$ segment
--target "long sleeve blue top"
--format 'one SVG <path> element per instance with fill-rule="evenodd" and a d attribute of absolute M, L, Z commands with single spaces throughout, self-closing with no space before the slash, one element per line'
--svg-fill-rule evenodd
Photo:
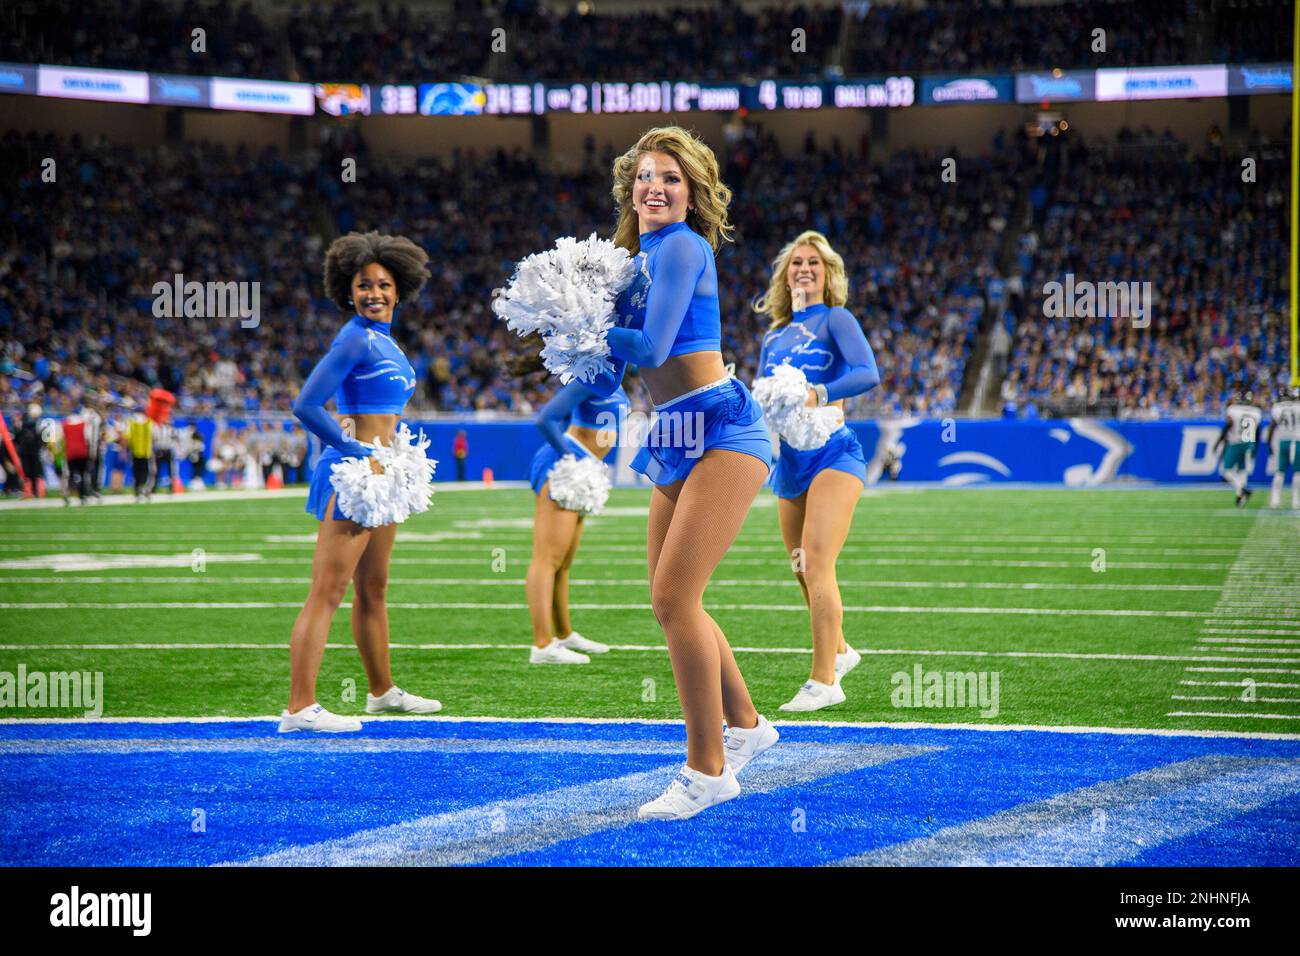
<path fill-rule="evenodd" d="M 810 384 L 825 384 L 828 400 L 835 400 L 866 392 L 878 385 L 880 378 L 873 353 L 860 324 L 848 309 L 817 304 L 794 314 L 791 322 L 765 334 L 759 360 L 759 377 L 771 375 L 776 366 L 787 363 L 802 369 Z"/>
<path fill-rule="evenodd" d="M 672 356 L 721 349 L 721 330 L 717 274 L 713 251 L 706 240 L 682 221 L 640 235 L 640 272 L 632 284 L 618 298 L 615 311 L 617 325 L 608 332 L 608 340 L 615 367 L 612 373 L 598 377 L 591 384 L 598 394 L 610 395 L 618 385 L 628 364 L 644 368 L 656 368 Z"/>
<path fill-rule="evenodd" d="M 333 396 L 339 414 L 387 413 L 400 415 L 415 389 L 415 373 L 401 348 L 391 336 L 389 324 L 354 316 L 337 334 L 329 351 L 312 370 L 293 406 L 295 416 L 324 443 L 351 457 L 367 457 L 373 450 L 344 434 L 335 418 L 323 406 Z"/>

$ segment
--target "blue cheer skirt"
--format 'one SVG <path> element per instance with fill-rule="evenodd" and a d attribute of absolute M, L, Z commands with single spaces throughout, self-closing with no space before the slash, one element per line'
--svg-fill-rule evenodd
<path fill-rule="evenodd" d="M 342 452 L 331 446 L 327 446 L 319 457 L 311 478 L 305 511 L 315 516 L 317 520 L 324 521 L 330 497 L 335 493 L 331 480 L 331 466 L 345 458 Z M 332 516 L 339 520 L 349 520 L 339 508 L 336 500 Z"/>
<path fill-rule="evenodd" d="M 549 442 L 545 442 L 535 453 L 530 464 L 529 475 L 530 487 L 535 495 L 540 495 L 543 487 L 547 481 L 550 471 L 562 456 Z M 578 457 L 591 453 L 584 448 L 570 435 L 566 432 L 563 437 L 568 442 L 575 446 L 574 454 Z"/>

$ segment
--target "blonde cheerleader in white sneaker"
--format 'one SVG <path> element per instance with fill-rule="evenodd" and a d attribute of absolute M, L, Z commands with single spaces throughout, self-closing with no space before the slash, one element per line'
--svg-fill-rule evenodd
<path fill-rule="evenodd" d="M 641 819 L 681 820 L 740 795 L 737 773 L 778 740 L 777 730 L 756 711 L 724 633 L 703 607 L 702 596 L 712 573 L 735 538 L 771 467 L 771 446 L 761 410 L 742 382 L 731 376 L 722 361 L 716 249 L 731 236 L 726 210 L 732 193 L 720 180 L 716 156 L 696 135 L 678 127 L 650 129 L 614 163 L 612 191 L 619 211 L 614 240 L 560 238 L 554 250 L 523 259 L 509 285 L 495 296 L 493 309 L 518 335 L 543 334 L 542 362 L 553 374 L 589 383 L 596 395 L 613 395 L 628 365 L 636 365 L 656 407 L 645 440 L 630 466 L 654 483 L 649 506 L 647 551 L 652 609 L 664 633 L 686 726 L 687 762 L 661 795 L 638 808 Z"/>
<path fill-rule="evenodd" d="M 656 405 L 651 430 L 631 466 L 653 482 L 648 521 L 648 558 L 652 609 L 664 631 L 687 732 L 687 762 L 662 795 L 638 808 L 642 819 L 681 820 L 740 795 L 737 773 L 779 739 L 776 729 L 757 712 L 724 632 L 704 609 L 701 598 L 712 573 L 736 537 L 753 500 L 770 472 L 771 446 L 760 408 L 741 381 L 729 375 L 722 361 L 716 249 L 730 234 L 727 210 L 731 192 L 720 180 L 716 155 L 697 136 L 676 126 L 649 130 L 615 162 L 613 193 L 620 210 L 615 242 L 642 262 L 637 280 L 618 300 L 618 326 L 607 333 L 613 357 L 637 365 Z M 688 415 L 698 424 L 699 445 L 687 447 L 680 423 Z"/>
<path fill-rule="evenodd" d="M 770 289 L 754 304 L 757 310 L 770 316 L 773 322 L 763 340 L 754 392 L 767 406 L 771 422 L 781 434 L 780 457 L 772 476 L 782 535 L 810 614 L 814 653 L 810 676 L 791 700 L 779 708 L 784 711 L 814 711 L 846 700 L 839 680 L 859 662 L 861 656 L 845 643 L 842 625 L 842 603 L 836 576 L 836 561 L 846 539 L 866 478 L 866 459 L 857 438 L 843 422 L 843 399 L 868 391 L 880 382 L 874 357 L 859 322 L 845 308 L 848 286 L 844 262 L 821 233 L 809 230 L 784 247 L 774 263 Z M 768 400 L 786 378 L 796 385 L 791 408 L 775 411 Z"/>

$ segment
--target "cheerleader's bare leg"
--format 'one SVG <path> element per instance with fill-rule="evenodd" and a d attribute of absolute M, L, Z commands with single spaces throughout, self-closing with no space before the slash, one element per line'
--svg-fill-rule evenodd
<path fill-rule="evenodd" d="M 649 529 L 652 607 L 665 635 L 687 729 L 688 767 L 715 778 L 725 767 L 722 731 L 724 715 L 722 660 L 728 658 L 728 671 L 735 667 L 734 658 L 722 653 L 717 626 L 703 609 L 702 596 L 708 580 L 741 529 L 750 505 L 766 478 L 767 466 L 756 457 L 732 450 L 714 449 L 706 452 L 679 487 L 657 488 L 652 500 Z M 730 705 L 740 708 L 749 697 L 737 667 L 728 681 Z M 743 720 L 749 714 L 734 714 Z"/>
<path fill-rule="evenodd" d="M 751 729 L 757 726 L 759 717 L 755 708 L 744 680 L 725 635 L 715 620 L 705 612 L 712 626 L 719 651 L 722 686 L 723 716 L 730 728 Z"/>
<path fill-rule="evenodd" d="M 370 693 L 378 698 L 394 686 L 391 673 L 386 593 L 389 573 L 389 561 L 396 535 L 397 524 L 371 529 L 369 541 L 358 561 L 353 576 L 353 602 L 351 620 L 353 636 L 366 672 Z"/>
<path fill-rule="evenodd" d="M 825 469 L 816 475 L 807 491 L 802 536 L 804 569 L 803 576 L 809 598 L 813 647 L 812 680 L 827 684 L 835 682 L 835 655 L 845 650 L 842 603 L 836 571 L 836 562 L 849 533 L 855 508 L 863 489 L 862 481 L 854 475 L 834 469 Z"/>
<path fill-rule="evenodd" d="M 704 615 L 710 622 L 718 648 L 722 690 L 723 714 L 728 726 L 749 730 L 757 725 L 758 715 L 728 642 L 719 625 L 706 611 Z M 651 500 L 649 532 L 649 578 L 653 581 L 663 543 L 672 519 L 674 506 L 685 482 L 681 481 L 670 485 L 655 487 Z"/>
<path fill-rule="evenodd" d="M 569 571 L 575 558 L 583 528 L 583 515 L 579 515 L 573 532 L 569 548 L 556 572 L 553 593 L 552 621 L 555 635 L 563 639 L 573 631 L 569 610 L 568 586 L 569 582 Z"/>
<path fill-rule="evenodd" d="M 534 646 L 541 648 L 547 647 L 555 636 L 553 626 L 567 625 L 567 561 L 571 563 L 580 530 L 579 514 L 563 509 L 550 498 L 548 481 L 537 496 L 535 511 L 533 552 L 526 578 L 526 590 L 532 624 Z M 560 597 L 558 585 L 562 568 L 563 574 L 565 620 L 553 619 Z"/>
<path fill-rule="evenodd" d="M 357 565 L 366 549 L 372 532 L 350 521 L 333 519 L 334 499 L 332 495 L 319 529 L 313 561 L 312 582 L 308 598 L 293 627 L 291 637 L 291 678 L 289 711 L 294 713 L 316 702 L 316 682 L 332 619 L 344 597 Z"/>
<path fill-rule="evenodd" d="M 806 492 L 797 498 L 777 498 L 778 516 L 781 532 L 787 555 L 790 560 L 792 570 L 800 587 L 805 604 L 811 609 L 811 600 L 804 571 L 806 566 L 803 548 L 803 533 L 807 495 Z"/>

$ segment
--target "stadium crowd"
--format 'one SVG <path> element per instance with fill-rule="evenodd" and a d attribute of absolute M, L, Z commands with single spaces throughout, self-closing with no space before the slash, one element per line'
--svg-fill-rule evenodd
<path fill-rule="evenodd" d="M 1186 41 L 1187 0 L 1142 0 L 1138 2 L 1071 2 L 1036 5 L 995 5 L 964 0 L 944 0 L 921 7 L 871 4 L 860 18 L 850 13 L 849 41 L 843 66 L 847 75 L 878 73 L 887 62 L 889 70 L 929 73 L 1113 67 L 1198 62 Z M 1104 47 L 1094 37 L 1094 30 L 1104 30 Z M 1233 49 L 1233 58 L 1251 54 Z"/>
<path fill-rule="evenodd" d="M 499 360 L 519 344 L 490 311 L 491 290 L 503 285 L 518 258 L 549 247 L 556 236 L 608 232 L 613 220 L 607 175 L 613 147 L 590 148 L 584 168 L 568 173 L 548 171 L 524 151 L 390 164 L 366 161 L 366 175 L 347 185 L 319 170 L 338 168 L 330 150 L 365 154 L 360 141 L 327 143 L 318 162 L 190 144 L 143 154 L 128 147 L 8 134 L 3 140 L 0 251 L 0 406 L 11 419 L 33 400 L 57 416 L 94 394 L 113 407 L 139 406 L 150 387 L 174 392 L 180 415 L 288 412 L 302 381 L 335 332 L 341 317 L 320 291 L 320 258 L 327 236 L 361 228 L 410 234 L 431 253 L 436 272 L 418 301 L 400 307 L 396 329 L 422 381 L 415 401 L 424 410 L 533 412 L 548 397 L 550 381 L 512 379 Z M 1003 400 L 1014 405 L 1056 398 L 1111 400 L 1128 413 L 1215 414 L 1235 386 L 1265 386 L 1269 371 L 1285 365 L 1280 275 L 1282 195 L 1265 174 L 1256 188 L 1240 182 L 1236 163 L 1188 159 L 1185 144 L 1136 141 L 1086 146 L 1076 134 L 1061 157 L 1069 172 L 1052 177 L 1036 226 L 1023 237 L 1027 312 L 1015 328 Z M 958 183 L 935 185 L 928 177 L 939 158 L 903 152 L 875 165 L 837 141 L 786 156 L 752 125 L 722 150 L 737 239 L 719 254 L 725 355 L 742 377 L 752 377 L 765 321 L 750 308 L 782 243 L 806 226 L 822 230 L 847 259 L 851 307 L 864 323 L 881 371 L 882 386 L 850 403 L 849 415 L 942 415 L 954 412 L 990 288 L 1001 281 L 994 261 L 1013 201 L 1018 151 L 1001 142 L 990 157 L 958 157 Z M 1109 318 L 1045 317 L 1037 290 L 1070 272 L 1081 280 L 1151 282 L 1157 312 L 1170 317 L 1145 330 Z M 195 281 L 256 281 L 261 288 L 259 324 L 247 329 L 239 318 L 155 317 L 153 286 L 179 274 Z M 55 155 L 65 172 L 63 184 L 40 183 L 38 156 Z"/>
<path fill-rule="evenodd" d="M 400 306 L 395 328 L 422 382 L 416 401 L 425 409 L 531 412 L 546 399 L 551 382 L 511 379 L 500 362 L 518 343 L 490 311 L 491 290 L 504 284 L 518 258 L 549 247 L 557 236 L 609 232 L 614 218 L 607 177 L 613 146 L 589 150 L 586 167 L 572 174 L 546 171 L 524 151 L 393 164 L 365 161 L 366 175 L 349 184 L 314 170 L 336 169 L 330 149 L 365 152 L 358 142 L 327 145 L 319 164 L 192 144 L 144 154 L 129 147 L 9 135 L 3 139 L 0 251 L 0 346 L 9 366 L 8 412 L 36 397 L 53 410 L 92 389 L 114 403 L 133 398 L 132 389 L 165 388 L 178 396 L 178 414 L 288 411 L 302 380 L 333 337 L 341 317 L 320 290 L 320 255 L 328 235 L 368 228 L 408 234 L 428 250 L 436 267 L 419 301 Z M 866 326 L 882 372 L 883 385 L 850 408 L 851 413 L 941 414 L 954 410 L 1008 202 L 1009 158 L 961 159 L 961 182 L 936 190 L 921 185 L 939 158 L 901 153 L 875 168 L 838 142 L 783 156 L 774 141 L 751 127 L 724 151 L 738 240 L 720 253 L 726 358 L 752 378 L 765 322 L 750 305 L 768 283 L 770 263 L 783 243 L 809 225 L 826 233 L 848 261 L 853 307 Z M 169 297 L 177 273 L 188 281 L 259 282 L 260 322 L 250 329 L 237 317 L 157 317 L 157 299 Z M 38 156 L 55 155 L 71 183 L 41 184 Z"/>
<path fill-rule="evenodd" d="M 1259 143 L 1248 151 L 1258 159 L 1254 181 L 1243 182 L 1241 160 L 1212 150 L 1200 156 L 1188 155 L 1188 146 L 1147 132 L 1112 143 L 1088 142 L 1074 135 L 1060 157 L 1062 166 L 1035 230 L 1026 236 L 1033 251 L 1024 318 L 1017 324 L 1002 398 L 1011 405 L 1066 398 L 1096 410 L 1098 403 L 1112 404 L 1121 414 L 1145 417 L 1218 413 L 1237 389 L 1252 388 L 1263 398 L 1282 386 L 1289 361 L 1285 315 L 1286 209 L 1284 153 Z M 1082 299 L 1064 315 L 1046 314 L 1044 288 L 1051 281 L 1065 283 L 1069 274 L 1078 282 L 1148 283 L 1155 318 L 1147 328 L 1136 314 L 1091 315 Z"/>
<path fill-rule="evenodd" d="M 382 3 L 374 6 L 312 0 L 276 13 L 225 0 L 125 0 L 111 5 L 65 0 L 26 0 L 0 10 L 0 61 L 65 64 L 186 74 L 235 76 L 319 82 L 417 83 L 479 75 L 499 80 L 672 79 L 726 80 L 910 71 L 939 72 L 1211 62 L 1287 61 L 1291 33 L 1288 5 L 1261 0 L 1225 0 L 1214 7 L 1211 36 L 1190 26 L 1187 0 L 1077 0 L 1029 5 L 993 4 L 980 0 L 936 0 L 923 6 L 866 2 L 794 4 L 780 0 L 747 7 L 730 0 L 703 5 L 601 12 L 588 4 L 545 5 L 538 0 L 455 0 L 439 3 Z M 495 29 L 504 29 L 505 50 L 492 49 Z M 1105 50 L 1095 49 L 1094 30 L 1105 30 Z M 193 30 L 204 29 L 202 48 L 197 50 Z M 791 37 L 795 28 L 805 30 L 801 47 Z"/>

